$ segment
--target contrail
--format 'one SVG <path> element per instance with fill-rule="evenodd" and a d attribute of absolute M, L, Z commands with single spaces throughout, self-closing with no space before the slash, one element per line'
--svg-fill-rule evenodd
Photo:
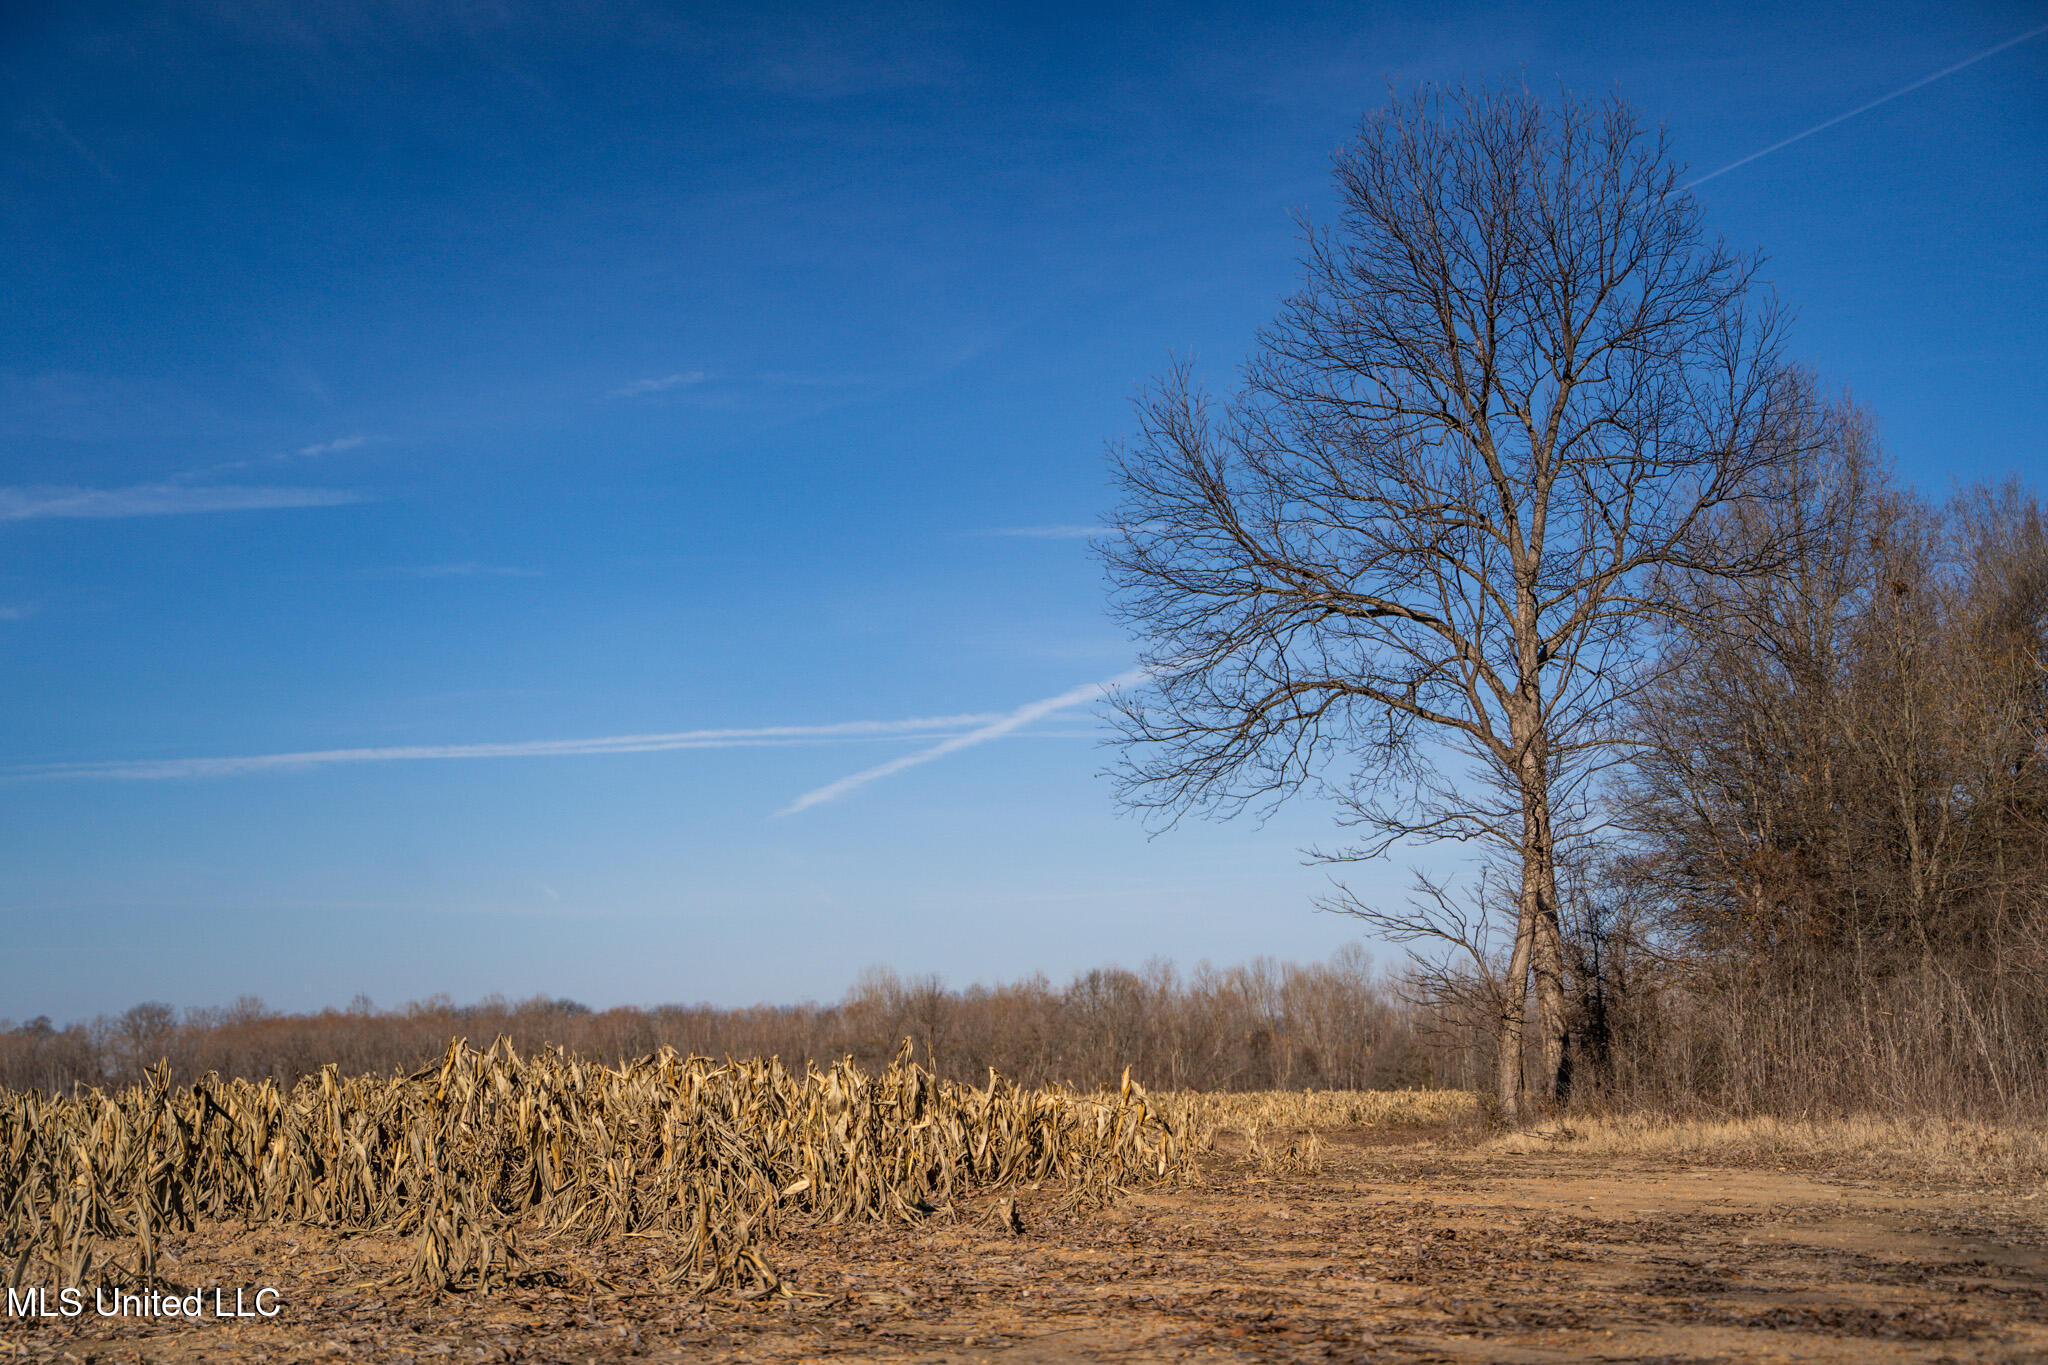
<path fill-rule="evenodd" d="M 1109 679 L 1079 686 L 1053 697 L 1029 703 L 966 734 L 951 737 L 927 749 L 871 767 L 805 793 L 774 815 L 787 816 L 838 798 L 862 786 L 904 770 L 1007 734 L 1046 715 L 1096 700 L 1114 688 L 1134 684 L 1149 676 L 1149 669 L 1135 669 Z"/>
<path fill-rule="evenodd" d="M 1689 182 L 1684 188 L 1690 189 L 1748 164 L 1753 161 L 1820 132 L 1975 64 L 2009 48 L 2048 32 L 2048 24 L 2044 24 L 1832 118 Z"/>
<path fill-rule="evenodd" d="M 687 749 L 753 747 L 916 736 L 1002 722 L 1008 718 L 998 713 L 976 713 L 927 718 L 640 734 L 575 739 L 343 749 L 236 756 L 47 765 L 9 770 L 4 777 L 151 780 L 223 777 L 342 764 L 449 759 L 510 758 L 656 752 Z"/>
<path fill-rule="evenodd" d="M 222 485 L 195 487 L 169 481 L 155 484 L 103 489 L 68 487 L 0 487 L 0 523 L 44 519 L 109 519 L 222 512 L 339 506 L 362 501 L 362 495 L 349 490 L 331 488 Z"/>

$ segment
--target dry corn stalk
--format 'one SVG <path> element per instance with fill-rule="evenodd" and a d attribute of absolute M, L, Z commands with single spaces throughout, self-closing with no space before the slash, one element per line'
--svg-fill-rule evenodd
<path fill-rule="evenodd" d="M 794 1073 L 773 1059 L 717 1062 L 666 1051 L 617 1067 L 596 1066 L 556 1051 L 522 1058 L 503 1040 L 482 1052 L 455 1041 L 439 1064 L 408 1077 L 348 1077 L 330 1067 L 290 1088 L 214 1077 L 174 1089 L 164 1068 L 119 1094 L 0 1094 L 0 1256 L 9 1285 L 153 1282 L 159 1234 L 206 1218 L 412 1234 L 411 1281 L 429 1289 L 496 1284 L 520 1273 L 514 1227 L 591 1242 L 635 1233 L 673 1241 L 676 1288 L 767 1295 L 784 1287 L 760 1248 L 786 1218 L 913 1220 L 974 1192 L 1043 1180 L 1069 1181 L 1078 1199 L 1100 1201 L 1125 1182 L 1186 1176 L 1196 1153 L 1180 1122 L 1127 1077 L 1118 1092 L 1088 1098 L 1062 1089 L 1024 1089 L 991 1072 L 984 1087 L 943 1082 L 909 1060 L 909 1051 L 872 1077 L 850 1062 Z"/>

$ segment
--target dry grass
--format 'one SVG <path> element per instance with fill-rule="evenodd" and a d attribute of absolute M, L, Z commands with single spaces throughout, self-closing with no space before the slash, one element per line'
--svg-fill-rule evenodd
<path fill-rule="evenodd" d="M 1122 1182 L 1173 1178 L 1192 1169 L 1193 1151 L 1173 1117 L 1131 1083 L 1097 1096 L 1019 1087 L 991 1073 L 984 1087 L 940 1081 L 903 1055 L 872 1077 L 850 1062 L 795 1073 L 774 1060 L 716 1063 L 667 1051 L 618 1067 L 594 1066 L 555 1051 L 522 1058 L 503 1040 L 483 1053 L 456 1042 L 439 1065 L 407 1077 L 342 1077 L 332 1066 L 292 1086 L 213 1079 L 173 1088 L 161 1066 L 144 1086 L 52 1098 L 0 1091 L 0 1272 L 9 1284 L 154 1283 L 161 1235 L 209 1220 L 407 1234 L 414 1240 L 408 1282 L 429 1289 L 500 1283 L 547 1273 L 533 1253 L 550 1245 L 647 1236 L 667 1245 L 671 1288 L 696 1294 L 719 1288 L 761 1298 L 784 1288 L 760 1248 L 786 1218 L 914 1221 L 969 1193 L 1050 1179 L 1068 1183 L 1074 1202 L 1102 1201 Z"/>
<path fill-rule="evenodd" d="M 1762 1117 L 1734 1120 L 1705 1120 L 1641 1114 L 1574 1117 L 1563 1123 L 1501 1136 L 1486 1145 L 1491 1151 L 1569 1150 L 1575 1154 L 1658 1158 L 1706 1164 L 1767 1166 L 1864 1171 L 1874 1175 L 1984 1185 L 2039 1185 L 2048 1181 L 2048 1125 L 1999 1125 L 1947 1119 L 1865 1116 L 1830 1119 L 1787 1119 Z"/>
<path fill-rule="evenodd" d="M 1333 1130 L 1426 1128 L 1473 1125 L 1483 1113 L 1479 1099 L 1468 1092 L 1444 1090 L 1400 1090 L 1396 1091 L 1238 1092 L 1175 1092 L 1158 1097 L 1196 1151 L 1217 1151 L 1219 1135 L 1232 1133 L 1242 1144 L 1242 1158 L 1262 1175 L 1318 1174 L 1322 1168 L 1322 1133 Z"/>
<path fill-rule="evenodd" d="M 1384 1091 L 1238 1092 L 1178 1092 L 1161 1096 L 1166 1103 L 1187 1105 L 1198 1131 L 1233 1130 L 1241 1132 L 1250 1124 L 1263 1129 L 1376 1129 L 1452 1125 L 1477 1121 L 1481 1102 L 1470 1092 L 1454 1090 L 1394 1090 Z"/>

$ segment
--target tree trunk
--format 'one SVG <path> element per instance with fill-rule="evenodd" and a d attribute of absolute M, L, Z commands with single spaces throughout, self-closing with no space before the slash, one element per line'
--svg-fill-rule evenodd
<path fill-rule="evenodd" d="M 1569 1088 L 1567 1010 L 1556 876 L 1555 839 L 1550 807 L 1546 756 L 1540 735 L 1522 741 L 1519 768 L 1523 812 L 1522 873 L 1518 919 L 1517 952 L 1527 940 L 1527 961 L 1533 969 L 1541 1068 L 1538 1091 L 1545 1106 L 1563 1101 Z"/>
<path fill-rule="evenodd" d="M 1563 954 L 1557 890 L 1554 840 L 1546 797 L 1538 801 L 1533 822 L 1536 835 L 1532 850 L 1536 873 L 1532 949 L 1542 1070 L 1540 1083 L 1547 1103 L 1562 1103 L 1568 1096 L 1570 1086 L 1568 1045 L 1569 1041 Z"/>
<path fill-rule="evenodd" d="M 1520 1120 L 1523 1108 L 1523 1053 L 1529 972 L 1534 938 L 1528 897 L 1523 896 L 1510 964 L 1504 986 L 1499 1025 L 1496 1065 L 1496 1095 L 1503 1117 L 1511 1122 Z"/>

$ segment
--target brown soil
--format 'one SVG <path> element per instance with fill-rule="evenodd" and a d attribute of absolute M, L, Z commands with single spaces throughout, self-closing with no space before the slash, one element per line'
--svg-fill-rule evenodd
<path fill-rule="evenodd" d="M 384 1286 L 408 1255 L 400 1241 L 292 1230 L 187 1235 L 172 1244 L 171 1276 L 195 1285 L 280 1290 L 281 1313 L 272 1320 L 101 1319 L 89 1300 L 78 1319 L 0 1318 L 0 1360 L 205 1362 L 361 1360 L 528 1361 L 993 1361 L 1025 1365 L 1080 1361 L 2048 1361 L 2048 1200 L 2039 1192 L 1897 1185 L 1835 1175 L 1478 1151 L 1458 1143 L 1339 1133 L 1328 1140 L 1322 1174 L 1261 1177 L 1229 1153 L 1218 1154 L 1202 1187 L 1134 1192 L 1105 1212 L 1059 1213 L 1060 1190 L 1024 1190 L 1017 1199 L 1023 1234 L 988 1216 L 994 1201 L 937 1215 L 920 1227 L 817 1228 L 782 1237 L 769 1256 L 800 1293 L 759 1304 L 688 1302 L 656 1288 L 667 1267 L 651 1241 L 582 1254 L 528 1244 L 544 1274 L 508 1290 L 429 1297 Z"/>

